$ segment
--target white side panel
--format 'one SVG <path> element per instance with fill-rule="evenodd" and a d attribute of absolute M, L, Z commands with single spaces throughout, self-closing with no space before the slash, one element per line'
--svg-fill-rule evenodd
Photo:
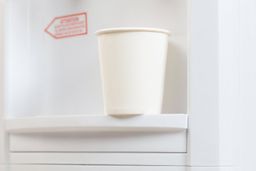
<path fill-rule="evenodd" d="M 190 52 L 189 63 L 189 112 L 190 116 L 189 125 L 189 142 L 188 151 L 190 156 L 189 159 L 189 165 L 196 166 L 204 166 L 217 165 L 219 157 L 219 130 L 218 126 L 219 118 L 218 111 L 219 113 L 219 93 L 218 88 L 219 84 L 218 75 L 218 35 L 218 0 L 192 0 L 190 12 L 191 18 Z"/>
<path fill-rule="evenodd" d="M 239 75 L 238 45 L 237 47 L 238 40 L 236 38 L 238 34 L 238 16 L 239 12 L 238 5 L 238 1 L 230 0 L 226 1 L 198 0 L 193 0 L 191 6 L 191 43 L 190 41 L 191 51 L 189 69 L 189 90 L 190 94 L 189 105 L 190 120 L 189 133 L 189 165 L 194 166 L 202 166 L 211 167 L 223 166 L 227 167 L 233 164 L 233 137 L 234 127 L 231 125 L 238 113 L 238 105 L 237 100 L 239 97 Z"/>
<path fill-rule="evenodd" d="M 241 96 L 240 100 L 241 108 L 241 118 L 240 123 L 242 126 L 242 133 L 240 137 L 241 143 L 241 153 L 238 155 L 241 161 L 241 166 L 238 171 L 255 171 L 256 167 L 255 163 L 256 159 L 255 155 L 256 153 L 256 133 L 255 135 L 256 126 L 256 80 L 256 22 L 255 18 L 256 14 L 256 0 L 240 0 L 240 62 L 240 80 L 240 92 Z"/>
<path fill-rule="evenodd" d="M 4 39 L 4 30 L 3 32 L 4 26 L 4 1 L 2 0 L 0 0 L 0 164 L 4 163 L 6 162 L 5 153 L 6 149 L 5 148 L 5 139 L 4 126 L 3 117 L 4 119 L 3 112 L 3 65 L 4 59 L 3 61 L 4 51 L 4 43 L 3 45 Z"/>
<path fill-rule="evenodd" d="M 234 138 L 241 135 L 239 133 L 242 126 L 237 121 L 239 114 L 239 37 L 238 39 L 239 31 L 239 0 L 219 0 L 219 67 L 219 121 L 219 165 L 230 166 L 235 165 L 235 154 L 238 154 L 239 149 L 237 149 L 238 138 Z"/>
<path fill-rule="evenodd" d="M 12 165 L 14 166 L 10 166 L 10 171 L 54 171 L 58 170 L 63 171 L 105 171 L 186 171 L 186 168 L 184 167 L 176 167 L 158 166 L 114 166 L 71 166 L 67 165 L 63 166 L 55 166 L 53 165 L 49 166 L 45 165 L 34 165 L 28 166 L 30 165 Z"/>

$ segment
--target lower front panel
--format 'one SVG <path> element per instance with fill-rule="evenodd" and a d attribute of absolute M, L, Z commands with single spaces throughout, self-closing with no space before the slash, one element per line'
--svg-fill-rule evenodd
<path fill-rule="evenodd" d="M 186 167 L 179 167 L 161 166 L 89 166 L 77 165 L 73 166 L 69 165 L 62 165 L 64 166 L 58 165 L 11 165 L 9 169 L 9 171 L 58 171 L 56 170 L 63 171 L 186 171 Z"/>
<path fill-rule="evenodd" d="M 186 154 L 178 153 L 120 153 L 10 153 L 9 157 L 10 159 L 10 163 L 15 164 L 38 164 L 59 165 L 63 164 L 68 165 L 68 164 L 73 165 L 117 165 L 121 166 L 121 165 L 125 166 L 129 165 L 142 166 L 186 166 Z"/>
<path fill-rule="evenodd" d="M 13 152 L 99 152 L 132 153 L 132 152 L 137 153 L 186 153 L 187 131 L 182 131 L 180 132 L 137 132 L 108 132 L 110 133 L 102 132 L 91 132 L 69 133 L 49 133 L 41 134 L 37 133 L 29 134 L 10 134 L 10 151 Z"/>

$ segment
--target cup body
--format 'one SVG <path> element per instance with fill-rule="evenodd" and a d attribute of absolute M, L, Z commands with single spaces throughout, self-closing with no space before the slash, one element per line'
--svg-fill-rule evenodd
<path fill-rule="evenodd" d="M 101 75 L 103 87 L 104 108 L 105 114 L 112 115 L 129 115 L 152 114 L 160 114 L 161 112 L 163 95 L 166 62 L 168 47 L 168 42 L 169 32 L 165 30 L 146 28 L 118 28 L 114 29 L 105 29 L 97 32 L 99 44 L 99 51 L 101 70 Z"/>

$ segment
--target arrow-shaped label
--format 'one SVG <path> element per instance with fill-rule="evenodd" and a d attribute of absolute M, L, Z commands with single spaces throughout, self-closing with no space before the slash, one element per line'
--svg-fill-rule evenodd
<path fill-rule="evenodd" d="M 46 28 L 45 31 L 47 33 L 51 36 L 56 39 L 60 39 L 64 38 L 73 37 L 77 36 L 86 35 L 88 31 L 87 24 L 87 13 L 79 13 L 77 14 L 67 15 L 65 16 L 55 17 Z"/>

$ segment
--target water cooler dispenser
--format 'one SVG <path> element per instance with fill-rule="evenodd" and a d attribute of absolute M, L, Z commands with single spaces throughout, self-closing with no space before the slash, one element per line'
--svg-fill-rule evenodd
<path fill-rule="evenodd" d="M 1 71 L 1 122 L 2 128 L 0 144 L 1 154 L 0 160 L 4 165 L 2 171 L 54 171 L 58 170 L 67 171 L 131 171 L 230 171 L 234 169 L 234 127 L 238 93 L 238 58 L 236 54 L 237 45 L 235 41 L 237 21 L 231 18 L 237 14 L 237 3 L 232 1 L 179 0 L 58 0 L 6 0 L 1 2 L 1 16 L 4 21 L 1 25 L 1 44 Z M 98 45 L 96 31 L 107 28 L 128 28 L 126 27 L 147 28 L 160 28 L 169 30 L 171 35 L 168 39 L 168 52 L 166 62 L 166 70 L 161 113 L 141 114 L 133 116 L 116 117 L 104 114 L 104 101 L 103 97 Z"/>

